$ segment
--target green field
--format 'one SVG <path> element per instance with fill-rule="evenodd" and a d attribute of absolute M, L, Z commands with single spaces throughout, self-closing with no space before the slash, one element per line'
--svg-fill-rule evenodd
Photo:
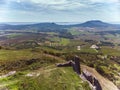
<path fill-rule="evenodd" d="M 87 34 L 85 35 L 95 34 L 87 31 L 79 30 L 75 28 L 72 28 L 68 31 L 73 35 L 82 35 Z"/>
<path fill-rule="evenodd" d="M 12 61 L 16 61 L 22 59 L 20 60 L 25 59 L 23 60 L 27 59 L 26 60 L 33 58 L 37 58 L 40 57 L 40 53 L 31 52 L 30 50 L 0 50 L 0 62 Z"/>
<path fill-rule="evenodd" d="M 50 40 L 61 45 L 64 45 L 65 46 L 69 44 L 70 42 L 71 41 L 67 38 L 63 38 L 55 37 L 54 38 L 50 38 Z"/>
<path fill-rule="evenodd" d="M 20 36 L 24 35 L 22 33 L 20 34 L 15 33 L 13 34 L 8 35 L 5 37 L 10 38 L 15 38 L 19 36 Z"/>
<path fill-rule="evenodd" d="M 101 52 L 108 55 L 119 56 L 120 56 L 120 50 L 114 49 L 115 48 L 106 47 L 102 47 L 100 51 Z"/>

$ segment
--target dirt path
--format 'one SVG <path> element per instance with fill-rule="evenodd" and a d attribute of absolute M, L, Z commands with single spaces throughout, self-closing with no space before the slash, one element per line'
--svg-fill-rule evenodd
<path fill-rule="evenodd" d="M 60 60 L 64 62 L 65 60 L 59 57 L 52 55 L 48 54 L 44 54 L 42 55 L 49 57 L 57 59 L 55 60 Z"/>
<path fill-rule="evenodd" d="M 93 68 L 83 65 L 81 65 L 81 69 L 84 71 L 85 70 L 89 71 L 92 75 L 96 77 L 101 85 L 103 90 L 119 90 L 112 82 L 102 76 Z"/>

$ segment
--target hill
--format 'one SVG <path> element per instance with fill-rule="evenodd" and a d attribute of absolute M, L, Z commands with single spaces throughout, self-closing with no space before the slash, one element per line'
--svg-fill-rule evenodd
<path fill-rule="evenodd" d="M 88 21 L 84 23 L 71 25 L 59 25 L 55 23 L 39 23 L 35 24 L 21 25 L 16 25 L 2 24 L 0 26 L 0 30 L 36 30 L 44 32 L 53 31 L 59 32 L 61 30 L 65 30 L 63 29 L 74 27 L 78 27 L 84 29 L 89 28 L 87 29 L 91 28 L 95 28 L 96 30 L 101 29 L 110 31 L 108 30 L 120 30 L 120 25 L 115 24 L 111 24 L 103 22 L 99 20 L 90 20 L 92 21 Z"/>
<path fill-rule="evenodd" d="M 2 57 L 0 57 L 0 67 L 1 65 L 0 72 L 0 90 L 82 90 L 91 90 L 87 82 L 83 82 L 79 77 L 72 69 L 71 67 L 65 68 L 58 68 L 54 65 L 57 63 L 64 62 L 64 60 L 59 57 L 42 53 L 29 50 L 13 50 L 15 51 L 9 50 L 2 50 L 4 51 L 0 51 L 0 55 L 1 53 Z M 10 59 L 10 56 L 12 56 L 15 55 L 15 57 L 11 57 Z"/>
<path fill-rule="evenodd" d="M 93 21 L 88 21 L 79 25 L 82 27 L 108 27 L 112 25 L 113 24 L 106 23 L 99 20 L 91 20 Z"/>

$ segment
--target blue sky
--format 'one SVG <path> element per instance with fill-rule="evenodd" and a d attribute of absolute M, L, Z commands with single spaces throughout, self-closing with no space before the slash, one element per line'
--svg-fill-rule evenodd
<path fill-rule="evenodd" d="M 100 20 L 108 22 L 120 22 L 120 0 L 0 0 L 0 22 L 82 22 L 90 20 Z"/>

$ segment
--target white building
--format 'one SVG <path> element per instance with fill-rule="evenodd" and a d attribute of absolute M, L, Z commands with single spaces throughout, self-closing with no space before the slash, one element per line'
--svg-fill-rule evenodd
<path fill-rule="evenodd" d="M 96 45 L 92 45 L 90 48 L 96 49 L 100 48 Z"/>
<path fill-rule="evenodd" d="M 77 50 L 81 50 L 81 47 L 79 46 L 77 46 Z"/>

